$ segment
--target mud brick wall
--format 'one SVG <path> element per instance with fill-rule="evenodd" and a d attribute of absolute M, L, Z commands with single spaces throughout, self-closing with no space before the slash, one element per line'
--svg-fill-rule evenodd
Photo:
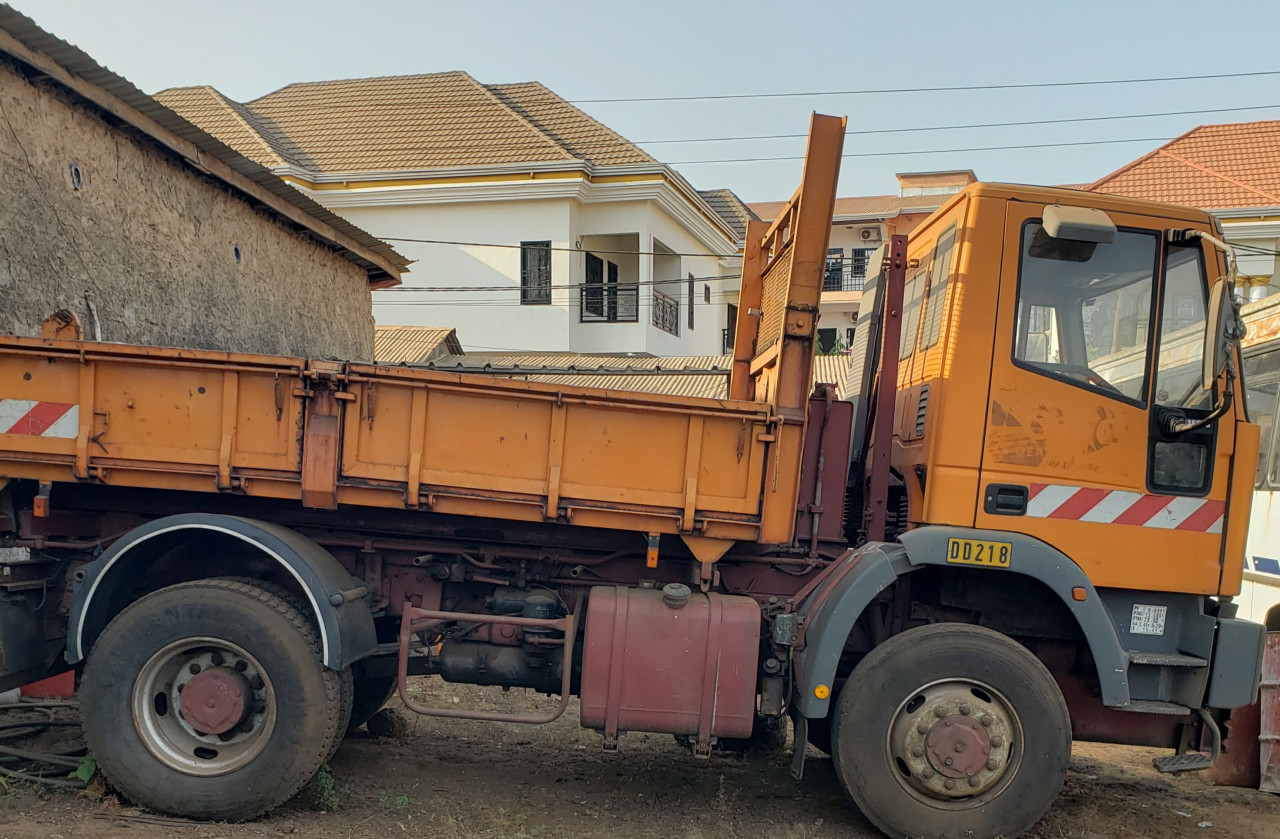
<path fill-rule="evenodd" d="M 373 325 L 366 273 L 335 249 L 309 235 L 296 232 L 219 181 L 199 173 L 129 127 L 85 105 L 50 81 L 28 76 L 20 66 L 0 59 L 0 334 L 39 335 L 41 321 L 58 309 L 68 309 L 79 319 L 86 337 L 118 342 L 327 358 L 371 360 Z"/>

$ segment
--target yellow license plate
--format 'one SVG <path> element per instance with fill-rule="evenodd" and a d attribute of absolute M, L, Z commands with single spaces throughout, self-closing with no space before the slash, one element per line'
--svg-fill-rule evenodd
<path fill-rule="evenodd" d="M 1012 548 L 1011 543 L 959 538 L 950 538 L 948 542 L 947 563 L 976 565 L 999 568 L 1009 568 L 1011 560 Z"/>

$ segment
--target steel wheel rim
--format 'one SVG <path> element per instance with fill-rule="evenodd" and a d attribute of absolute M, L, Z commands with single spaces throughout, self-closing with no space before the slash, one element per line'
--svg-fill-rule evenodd
<path fill-rule="evenodd" d="M 266 670 L 257 659 L 237 644 L 218 638 L 198 637 L 173 642 L 152 655 L 133 682 L 132 714 L 137 732 L 148 751 L 164 765 L 184 774 L 206 777 L 226 774 L 242 767 L 261 754 L 270 739 L 276 720 L 276 695 Z M 248 687 L 243 716 L 230 730 L 219 733 L 201 733 L 184 716 L 181 696 L 184 687 L 202 672 L 212 669 L 235 672 Z"/>
<path fill-rule="evenodd" d="M 908 795 L 936 809 L 959 811 L 984 806 L 1001 794 L 1018 774 L 1025 754 L 1023 730 L 1017 711 L 1003 694 L 981 681 L 964 678 L 952 678 L 933 681 L 914 690 L 896 707 L 884 746 L 892 773 Z M 955 765 L 943 765 L 943 754 L 962 761 Z M 981 766 L 971 773 L 964 770 L 973 769 L 981 753 Z M 957 742 L 966 748 L 955 751 Z M 990 748 L 984 754 L 980 747 Z"/>

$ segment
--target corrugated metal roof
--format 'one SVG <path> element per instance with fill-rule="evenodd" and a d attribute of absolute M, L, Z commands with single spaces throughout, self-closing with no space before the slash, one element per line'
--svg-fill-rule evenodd
<path fill-rule="evenodd" d="M 424 366 L 443 371 L 486 374 L 544 383 L 583 386 L 627 391 L 720 399 L 727 398 L 731 356 L 645 358 L 570 354 L 542 354 L 483 356 L 469 355 L 443 357 Z M 815 356 L 813 381 L 834 384 L 839 399 L 848 396 L 851 355 Z"/>
<path fill-rule="evenodd" d="M 258 162 L 236 151 L 143 92 L 125 79 L 99 64 L 80 49 L 43 30 L 30 19 L 8 6 L 0 3 L 0 29 L 31 51 L 42 54 L 69 74 L 90 83 L 211 157 L 321 224 L 330 228 L 376 256 L 395 271 L 389 278 L 382 265 L 363 254 L 337 242 L 319 226 L 310 227 L 311 232 L 345 254 L 369 273 L 371 283 L 382 285 L 398 283 L 398 272 L 408 266 L 408 261 L 385 243 L 326 209 L 283 181 Z M 258 196 L 243 191 L 234 184 L 227 185 L 260 204 Z M 75 97 L 86 98 L 84 94 L 68 88 Z M 128 122 L 127 112 L 113 115 Z M 146 126 L 134 126 L 145 134 L 149 133 Z M 22 55 L 13 55 L 14 59 L 25 62 Z"/>
<path fill-rule="evenodd" d="M 424 364 L 444 355 L 462 355 L 463 349 L 454 329 L 405 325 L 376 325 L 374 336 L 374 358 L 377 363 L 390 364 Z"/>

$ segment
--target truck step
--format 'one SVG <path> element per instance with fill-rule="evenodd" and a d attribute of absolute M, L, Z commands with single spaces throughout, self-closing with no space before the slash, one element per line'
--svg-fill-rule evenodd
<path fill-rule="evenodd" d="M 1178 653 L 1161 653 L 1134 651 L 1125 651 L 1131 664 L 1173 667 L 1185 667 L 1196 668 L 1208 666 L 1208 661 L 1199 657 Z"/>
<path fill-rule="evenodd" d="M 1116 710 L 1136 713 L 1187 716 L 1192 713 L 1192 709 L 1173 703 L 1154 700 L 1131 700 L 1128 705 L 1117 706 Z"/>
<path fill-rule="evenodd" d="M 1153 758 L 1152 763 L 1159 772 L 1167 774 L 1206 770 L 1213 766 L 1213 761 L 1204 754 L 1197 752 L 1192 752 L 1184 754 Z"/>

